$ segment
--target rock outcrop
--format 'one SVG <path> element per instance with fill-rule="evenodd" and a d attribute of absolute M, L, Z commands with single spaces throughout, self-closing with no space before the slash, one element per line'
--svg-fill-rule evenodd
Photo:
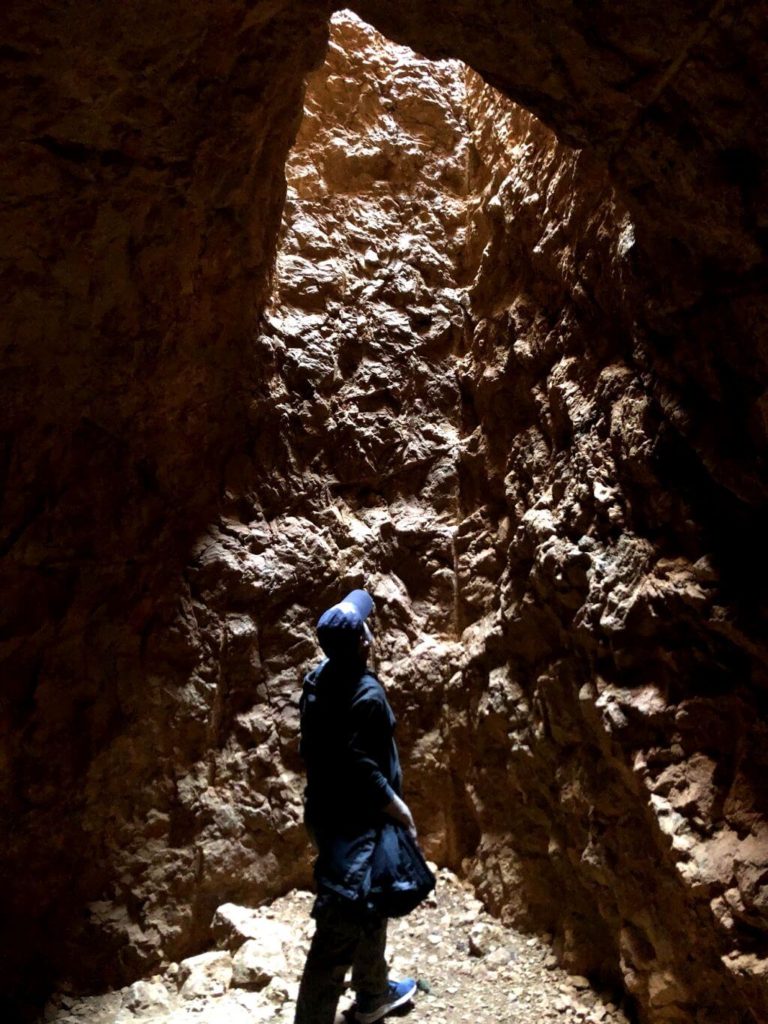
<path fill-rule="evenodd" d="M 738 612 L 728 599 L 729 541 L 711 520 L 723 498 L 701 470 L 655 390 L 644 333 L 636 325 L 644 299 L 641 270 L 635 259 L 636 227 L 591 155 L 569 153 L 532 119 L 476 83 L 469 91 L 480 187 L 485 189 L 470 232 L 470 247 L 480 254 L 471 293 L 474 336 L 461 373 L 478 424 L 467 442 L 461 493 L 472 498 L 459 532 L 459 590 L 471 595 L 469 636 L 477 646 L 452 697 L 460 725 L 453 744 L 455 763 L 470 787 L 482 839 L 469 871 L 479 890 L 501 913 L 556 932 L 560 956 L 572 971 L 621 980 L 646 1021 L 740 1020 L 765 1013 L 765 961 L 761 959 L 758 888 L 742 902 L 741 863 L 750 861 L 753 880 L 765 870 L 768 842 L 752 765 L 759 764 L 761 656 L 734 628 Z"/>
<path fill-rule="evenodd" d="M 271 301 L 261 322 L 284 192 L 282 168 L 300 119 L 303 75 L 323 60 L 327 13 L 316 4 L 204 2 L 180 13 L 156 5 L 85 9 L 70 22 L 44 1 L 4 11 L 9 110 L 18 128 L 6 147 L 10 227 L 4 232 L 8 394 L 4 407 L 4 816 L 6 829 L 3 951 L 8 987 L 39 989 L 58 971 L 82 985 L 124 981 L 205 947 L 214 909 L 225 901 L 259 902 L 309 877 L 301 819 L 295 700 L 300 669 L 315 656 L 311 620 L 347 584 L 367 583 L 378 596 L 381 669 L 393 689 L 411 799 L 430 855 L 467 872 L 494 911 L 522 926 L 550 931 L 564 966 L 630 992 L 644 1021 L 733 1023 L 766 1018 L 766 837 L 763 603 L 765 178 L 759 6 L 718 4 L 704 14 L 670 3 L 650 21 L 642 4 L 586 16 L 567 2 L 546 10 L 462 2 L 400 5 L 362 0 L 356 9 L 398 39 L 433 57 L 458 57 L 542 118 L 563 140 L 455 62 L 435 65 L 386 43 L 348 16 L 338 21 L 326 66 L 313 77 L 295 150 Z"/>
<path fill-rule="evenodd" d="M 184 567 L 195 539 L 210 523 L 227 477 L 235 471 L 247 406 L 248 344 L 265 298 L 284 194 L 284 161 L 301 119 L 304 72 L 324 59 L 326 15 L 316 4 L 199 2 L 186 9 L 152 3 L 86 4 L 73 13 L 54 2 L 6 3 L 0 15 L 3 77 L 3 230 L 0 239 L 3 307 L 2 464 L 2 772 L 0 788 L 4 828 L 0 987 L 12 1000 L 6 1019 L 22 1014 L 11 993 L 44 987 L 61 962 L 72 966 L 86 982 L 143 970 L 142 948 L 186 942 L 190 910 L 173 908 L 174 883 L 155 865 L 154 835 L 171 829 L 178 868 L 195 874 L 202 866 L 186 831 L 183 788 L 176 785 L 177 764 L 185 764 L 187 744 L 199 755 L 211 702 L 183 640 L 194 627 L 194 610 L 185 595 Z M 143 940 L 138 907 L 168 901 L 166 930 Z M 113 865 L 138 827 L 147 835 L 142 860 L 127 873 Z"/>

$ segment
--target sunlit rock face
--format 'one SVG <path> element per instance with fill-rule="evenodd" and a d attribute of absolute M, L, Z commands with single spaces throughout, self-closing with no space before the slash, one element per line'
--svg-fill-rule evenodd
<path fill-rule="evenodd" d="M 765 140 L 768 135 L 768 115 L 763 99 L 766 84 L 765 41 L 757 27 L 764 21 L 763 4 L 757 0 L 738 5 L 667 4 L 651 8 L 644 0 L 587 9 L 572 0 L 530 6 L 491 0 L 480 7 L 472 0 L 449 0 L 436 18 L 431 3 L 402 4 L 394 0 L 358 0 L 350 6 L 392 38 L 432 57 L 458 56 L 556 130 L 564 141 L 597 153 L 630 210 L 637 227 L 644 293 L 640 319 L 656 391 L 667 405 L 676 407 L 676 424 L 696 450 L 712 476 L 751 505 L 765 506 L 766 422 L 763 397 L 768 387 L 766 338 L 765 230 L 768 189 L 765 173 Z M 761 568 L 768 567 L 764 545 L 760 552 Z"/>
<path fill-rule="evenodd" d="M 621 24 L 560 6 L 443 4 L 367 3 L 359 10 L 420 52 L 466 59 L 591 155 L 567 150 L 539 123 L 453 64 L 430 65 L 347 19 L 337 25 L 327 65 L 312 78 L 296 149 L 269 307 L 260 321 L 283 196 L 282 167 L 300 118 L 302 74 L 324 57 L 324 12 L 314 4 L 196 5 L 194 10 L 86 8 L 71 22 L 43 3 L 4 13 L 14 135 L 8 149 L 9 383 L 4 582 L 7 590 L 4 795 L 7 829 L 3 966 L 12 987 L 29 964 L 33 985 L 57 968 L 94 987 L 206 947 L 212 910 L 223 901 L 256 902 L 308 878 L 295 703 L 302 669 L 316 657 L 313 620 L 348 585 L 368 584 L 378 598 L 379 666 L 398 714 L 408 791 L 428 853 L 467 871 L 495 912 L 553 933 L 564 963 L 625 987 L 648 1022 L 737 1022 L 765 1018 L 765 654 L 761 635 L 763 380 L 763 109 L 752 7 L 718 7 L 708 20 L 668 3 L 649 20 L 642 5 L 622 5 Z"/>
<path fill-rule="evenodd" d="M 217 647 L 227 715 L 242 707 L 232 741 L 246 760 L 253 700 L 265 701 L 281 742 L 259 783 L 294 822 L 291 831 L 265 817 L 261 838 L 280 863 L 307 863 L 306 835 L 301 827 L 297 702 L 302 672 L 319 658 L 313 627 L 321 611 L 354 586 L 367 585 L 376 598 L 376 664 L 394 692 L 401 744 L 407 753 L 411 798 L 419 808 L 423 836 L 432 855 L 457 862 L 475 847 L 477 836 L 466 806 L 466 791 L 442 753 L 441 712 L 445 683 L 462 665 L 454 538 L 462 513 L 458 471 L 463 433 L 463 402 L 456 367 L 467 338 L 467 294 L 458 284 L 464 276 L 471 154 L 464 68 L 453 61 L 435 65 L 386 40 L 350 15 L 335 18 L 326 65 L 310 79 L 301 129 L 287 165 L 288 191 L 274 275 L 274 291 L 252 349 L 263 372 L 253 382 L 241 476 L 222 521 L 201 541 L 190 574 L 194 597 L 223 632 L 225 651 Z M 238 630 L 237 651 L 229 661 L 230 630 Z"/>
<path fill-rule="evenodd" d="M 760 1004 L 760 965 L 752 948 L 767 850 L 752 767 L 763 741 L 745 725 L 759 714 L 757 695 L 732 677 L 745 659 L 729 621 L 720 574 L 725 559 L 704 509 L 713 494 L 654 389 L 637 321 L 645 296 L 633 220 L 595 157 L 564 149 L 540 123 L 454 64 L 429 65 L 345 16 L 336 22 L 327 64 L 311 81 L 302 129 L 288 164 L 289 189 L 271 302 L 255 348 L 268 371 L 254 393 L 250 463 L 230 516 L 202 544 L 194 592 L 199 603 L 260 637 L 261 668 L 287 765 L 294 771 L 298 669 L 315 655 L 311 624 L 320 609 L 351 585 L 368 584 L 378 601 L 379 666 L 399 716 L 408 790 L 428 853 L 464 868 L 494 910 L 518 923 L 552 932 L 565 965 L 626 989 L 647 1021 L 734 1020 Z M 298 819 L 298 779 L 271 765 L 270 801 Z M 249 701 L 248 671 L 238 691 Z"/>

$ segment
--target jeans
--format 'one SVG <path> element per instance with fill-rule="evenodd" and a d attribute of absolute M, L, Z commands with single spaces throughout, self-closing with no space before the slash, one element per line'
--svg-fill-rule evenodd
<path fill-rule="evenodd" d="M 388 988 L 388 969 L 385 956 L 387 920 L 380 918 L 359 921 L 351 919 L 337 906 L 329 904 L 316 911 L 317 924 L 303 972 L 296 1007 L 295 1024 L 333 1024 L 339 999 L 342 993 L 347 969 L 352 966 L 352 986 L 358 996 L 374 999 L 385 996 Z"/>

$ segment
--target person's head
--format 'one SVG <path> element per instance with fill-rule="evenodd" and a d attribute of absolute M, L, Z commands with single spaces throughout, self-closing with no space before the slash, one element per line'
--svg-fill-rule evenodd
<path fill-rule="evenodd" d="M 331 662 L 343 666 L 365 666 L 373 638 L 367 620 L 373 610 L 373 600 L 365 590 L 358 589 L 350 592 L 342 600 L 325 611 L 318 620 L 317 629 L 318 640 L 322 649 Z"/>

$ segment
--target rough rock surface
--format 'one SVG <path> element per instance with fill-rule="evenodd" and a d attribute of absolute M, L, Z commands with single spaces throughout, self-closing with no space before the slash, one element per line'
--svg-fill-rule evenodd
<path fill-rule="evenodd" d="M 768 862 L 768 839 L 754 766 L 760 762 L 766 727 L 760 724 L 762 660 L 732 626 L 737 611 L 727 603 L 728 541 L 713 528 L 704 505 L 713 497 L 675 428 L 674 417 L 657 400 L 636 327 L 635 227 L 591 156 L 564 151 L 533 118 L 475 85 L 469 96 L 482 198 L 474 216 L 469 245 L 481 255 L 470 292 L 474 334 L 460 373 L 477 425 L 466 443 L 462 490 L 470 514 L 459 528 L 458 580 L 470 604 L 463 647 L 476 646 L 452 699 L 464 723 L 455 740 L 455 762 L 472 794 L 482 838 L 469 872 L 481 895 L 505 916 L 555 930 L 558 955 L 576 973 L 619 975 L 647 1021 L 758 1019 L 767 1011 L 758 890 L 731 913 L 742 858 L 760 849 L 758 875 Z"/>
<path fill-rule="evenodd" d="M 381 630 L 379 668 L 393 690 L 412 801 L 430 854 L 467 870 L 485 900 L 510 921 L 554 932 L 557 953 L 571 970 L 625 985 L 649 1020 L 734 1019 L 761 1000 L 762 963 L 754 958 L 754 909 L 731 914 L 742 841 L 757 851 L 750 906 L 759 908 L 766 849 L 758 819 L 747 834 L 723 813 L 735 778 L 716 766 L 732 765 L 746 737 L 738 725 L 713 736 L 706 702 L 727 689 L 736 721 L 758 715 L 756 696 L 730 679 L 738 654 L 718 587 L 724 559 L 693 482 L 675 491 L 672 473 L 695 473 L 670 416 L 655 396 L 634 317 L 638 291 L 635 226 L 592 156 L 570 154 L 538 123 L 452 64 L 432 66 L 392 47 L 349 18 L 338 23 L 326 66 L 311 83 L 305 120 L 288 166 L 289 189 L 272 301 L 254 347 L 264 375 L 253 388 L 250 441 L 229 516 L 201 542 L 188 578 L 211 658 L 197 670 L 220 680 L 222 747 L 204 803 L 192 800 L 190 828 L 220 859 L 210 897 L 247 871 L 257 886 L 303 849 L 295 759 L 297 668 L 314 656 L 311 619 L 345 585 L 366 581 L 377 597 Z M 204 818 L 210 806 L 226 808 L 230 843 L 219 842 L 220 823 Z M 264 816 L 248 814 L 254 790 L 270 794 Z M 700 801 L 690 799 L 689 771 L 710 787 Z M 272 715 L 252 710 L 254 680 Z M 749 764 L 760 741 L 758 732 L 738 761 Z M 671 769 L 682 795 L 667 801 Z M 248 765 L 248 791 L 235 777 Z M 745 994 L 735 998 L 729 971 Z"/>
<path fill-rule="evenodd" d="M 434 70 L 346 22 L 365 73 L 362 79 L 337 47 L 311 87 L 267 320 L 256 332 L 281 204 L 283 161 L 299 120 L 302 73 L 322 59 L 325 25 L 321 5 L 201 2 L 181 12 L 156 4 L 82 7 L 76 20 L 43 1 L 5 6 L 2 56 L 15 129 L 4 148 L 9 227 L 3 232 L 7 400 L 3 402 L 4 762 L 4 894 L 4 984 L 39 987 L 62 968 L 79 984 L 124 980 L 204 948 L 212 913 L 224 900 L 262 900 L 307 879 L 294 709 L 298 669 L 315 655 L 310 620 L 344 583 L 368 582 L 380 603 L 381 668 L 393 688 L 412 801 L 431 854 L 470 873 L 488 904 L 505 918 L 549 932 L 566 967 L 627 988 L 645 1021 L 731 1023 L 766 1018 L 766 876 L 764 572 L 765 112 L 758 4 L 623 6 L 621 12 L 557 5 L 448 4 L 360 2 L 359 10 L 423 52 L 464 58 L 588 152 L 568 152 L 541 126 L 451 64 Z"/>
<path fill-rule="evenodd" d="M 759 696 L 745 675 L 737 686 L 732 674 L 750 652 L 733 626 L 736 610 L 727 604 L 728 538 L 719 537 L 705 504 L 717 501 L 656 392 L 637 315 L 640 288 L 635 225 L 594 157 L 567 151 L 535 120 L 450 63 L 434 69 L 402 54 L 347 20 L 338 25 L 326 67 L 313 82 L 305 121 L 288 168 L 290 186 L 273 300 L 257 343 L 272 371 L 256 394 L 254 416 L 264 421 L 252 459 L 269 477 L 251 488 L 250 524 L 225 524 L 204 550 L 202 604 L 232 616 L 243 582 L 267 565 L 270 584 L 300 572 L 306 592 L 276 627 L 296 659 L 285 673 L 268 672 L 289 723 L 296 662 L 311 655 L 311 616 L 343 586 L 365 580 L 377 596 L 381 627 L 380 668 L 393 690 L 413 803 L 430 854 L 467 870 L 483 898 L 507 920 L 555 933 L 555 949 L 569 969 L 625 986 L 648 1021 L 738 1020 L 765 999 L 759 911 L 768 846 L 750 765 L 760 760 L 761 726 L 747 736 L 743 721 L 760 719 Z M 428 132 L 424 175 L 414 175 L 410 157 Z M 753 858 L 746 905 L 738 881 L 744 856 Z M 709 707 L 732 721 L 714 732 Z"/>
<path fill-rule="evenodd" d="M 406 1019 L 434 1024 L 474 1024 L 512 1020 L 520 1024 L 537 1024 L 542 1021 L 564 1024 L 627 1024 L 614 992 L 593 990 L 586 978 L 569 975 L 557 966 L 547 939 L 532 938 L 499 925 L 484 911 L 469 887 L 443 868 L 434 897 L 406 919 L 389 923 L 388 956 L 393 977 L 415 976 L 421 985 Z M 252 1024 L 292 1021 L 300 975 L 313 927 L 309 919 L 310 895 L 297 890 L 257 911 L 237 908 L 268 941 L 270 934 L 290 936 L 278 958 L 273 957 L 265 984 L 257 992 L 242 986 L 235 975 L 223 990 L 202 991 L 192 997 L 185 991 L 190 973 L 201 971 L 197 962 L 225 963 L 230 954 L 211 951 L 169 968 L 166 972 L 111 993 L 82 999 L 61 993 L 51 999 L 42 1018 L 46 1024 L 138 1024 L 141 1020 L 159 1024 L 188 1024 L 201 1020 L 215 1024 Z M 337 1023 L 345 1024 L 353 995 L 341 999 Z"/>
<path fill-rule="evenodd" d="M 171 830 L 177 871 L 206 872 L 186 829 L 184 768 L 188 743 L 199 756 L 210 702 L 183 642 L 185 567 L 193 540 L 209 523 L 237 449 L 248 404 L 242 386 L 248 342 L 264 299 L 284 193 L 283 165 L 301 116 L 304 70 L 322 60 L 327 32 L 324 13 L 316 4 L 200 0 L 185 8 L 142 0 L 121 5 L 86 2 L 75 10 L 41 0 L 11 0 L 0 12 L 3 135 L 0 282 L 3 308 L 0 449 L 2 492 L 0 657 L 2 661 L 0 797 L 4 836 L 0 874 L 11 881 L 0 894 L 0 984 L 10 1020 L 25 1012 L 13 994 L 43 988 L 62 963 L 89 979 L 137 973 L 144 963 L 142 949 L 186 943 L 190 909 L 172 907 L 175 883 L 155 855 L 156 837 Z M 168 901 L 163 930 L 147 938 L 137 922 L 161 894 Z M 144 848 L 128 868 L 120 855 L 139 830 Z"/>
<path fill-rule="evenodd" d="M 765 506 L 766 419 L 763 412 L 768 381 L 766 355 L 766 147 L 768 112 L 762 99 L 766 84 L 765 37 L 756 29 L 765 19 L 764 1 L 650 5 L 644 0 L 615 5 L 589 5 L 563 0 L 550 4 L 519 5 L 497 0 L 478 5 L 472 0 L 449 0 L 436 18 L 430 2 L 402 4 L 394 0 L 358 0 L 350 6 L 392 38 L 432 57 L 460 57 L 492 83 L 535 114 L 565 141 L 597 153 L 636 222 L 642 291 L 634 313 L 647 344 L 656 389 L 677 412 L 674 419 L 713 477 L 750 505 Z M 760 567 L 767 568 L 765 546 L 760 549 Z"/>

